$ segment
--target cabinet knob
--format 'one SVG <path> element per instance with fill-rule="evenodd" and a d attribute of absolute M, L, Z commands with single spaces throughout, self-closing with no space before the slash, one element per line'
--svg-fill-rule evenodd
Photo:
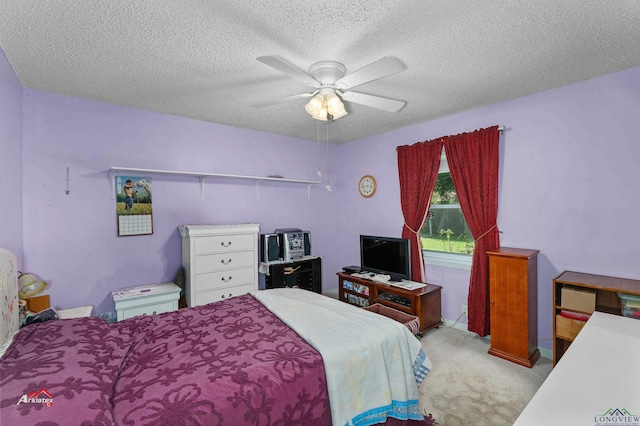
<path fill-rule="evenodd" d="M 221 279 L 223 282 L 227 282 L 231 281 L 232 277 L 232 276 L 227 277 L 229 278 L 221 277 Z"/>
<path fill-rule="evenodd" d="M 226 262 L 223 258 L 221 261 L 222 264 L 227 265 L 231 263 L 232 261 L 232 259 L 230 259 L 227 261 Z"/>
<path fill-rule="evenodd" d="M 230 241 L 226 243 L 223 241 L 219 244 L 224 247 L 228 247 L 233 243 Z"/>
<path fill-rule="evenodd" d="M 156 311 L 153 311 L 153 315 L 157 314 L 156 313 Z"/>

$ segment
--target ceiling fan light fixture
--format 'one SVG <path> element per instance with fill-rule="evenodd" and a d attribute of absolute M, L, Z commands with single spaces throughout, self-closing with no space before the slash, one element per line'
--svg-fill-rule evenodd
<path fill-rule="evenodd" d="M 397 112 L 405 106 L 404 101 L 373 95 L 351 91 L 352 88 L 403 71 L 404 67 L 394 59 L 386 57 L 382 58 L 346 75 L 346 67 L 341 63 L 334 61 L 321 61 L 311 65 L 308 72 L 303 71 L 277 57 L 271 56 L 263 56 L 256 59 L 266 65 L 314 88 L 314 92 L 284 97 L 267 102 L 260 102 L 251 106 L 260 107 L 305 98 L 311 98 L 305 106 L 305 110 L 315 119 L 326 121 L 331 114 L 333 120 L 340 118 L 348 114 L 344 105 L 345 101 L 389 112 Z M 327 111 L 320 112 L 324 106 Z"/>
<path fill-rule="evenodd" d="M 336 120 L 348 114 L 343 105 L 341 109 L 341 110 L 331 114 L 334 120 Z"/>
<path fill-rule="evenodd" d="M 318 113 L 317 117 L 313 117 L 321 121 L 327 121 L 328 119 L 328 112 L 326 107 L 324 106 L 323 106 Z"/>
<path fill-rule="evenodd" d="M 319 94 L 318 94 L 314 96 L 313 96 L 310 101 L 306 104 L 305 109 L 309 114 L 313 116 L 318 114 L 319 112 L 324 106 L 325 101 L 323 96 Z"/>
<path fill-rule="evenodd" d="M 328 110 L 331 115 L 334 115 L 334 112 L 338 112 L 340 109 L 344 109 L 344 106 L 336 93 L 330 93 L 330 94 L 326 96 L 326 103 Z"/>
<path fill-rule="evenodd" d="M 315 119 L 322 121 L 328 121 L 328 120 L 330 114 L 334 120 L 347 115 L 343 102 L 335 92 L 327 95 L 317 94 L 305 105 L 305 110 Z"/>

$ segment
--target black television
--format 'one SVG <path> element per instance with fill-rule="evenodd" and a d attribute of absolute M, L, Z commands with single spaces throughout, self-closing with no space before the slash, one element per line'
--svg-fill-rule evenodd
<path fill-rule="evenodd" d="M 392 280 L 398 281 L 404 279 L 411 280 L 410 244 L 408 239 L 376 236 L 360 235 L 361 270 L 366 271 L 389 275 Z"/>

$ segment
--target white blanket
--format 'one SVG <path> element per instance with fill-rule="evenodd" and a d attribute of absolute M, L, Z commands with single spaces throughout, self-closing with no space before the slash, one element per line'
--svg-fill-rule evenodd
<path fill-rule="evenodd" d="M 333 425 L 367 425 L 384 422 L 388 416 L 400 419 L 424 419 L 418 408 L 418 385 L 430 370 L 431 363 L 424 353 L 419 342 L 403 324 L 380 315 L 309 291 L 297 289 L 271 289 L 252 293 L 256 298 L 320 352 L 324 360 L 331 407 Z"/>

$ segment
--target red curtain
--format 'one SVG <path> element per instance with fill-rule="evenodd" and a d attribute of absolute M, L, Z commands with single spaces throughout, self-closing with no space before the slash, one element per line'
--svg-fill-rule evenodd
<path fill-rule="evenodd" d="M 425 221 L 438 173 L 443 143 L 442 138 L 434 140 L 416 143 L 410 146 L 401 146 L 397 147 L 400 188 L 401 206 L 405 221 L 401 237 L 410 239 L 412 280 L 426 283 L 421 243 L 419 235 L 422 225 Z"/>
<path fill-rule="evenodd" d="M 456 190 L 461 208 L 475 242 L 468 297 L 468 330 L 486 337 L 490 332 L 489 301 L 489 267 L 486 252 L 499 247 L 499 234 L 497 226 L 498 195 L 499 135 L 498 126 L 448 137 L 444 142 L 445 151 L 453 183 Z"/>

